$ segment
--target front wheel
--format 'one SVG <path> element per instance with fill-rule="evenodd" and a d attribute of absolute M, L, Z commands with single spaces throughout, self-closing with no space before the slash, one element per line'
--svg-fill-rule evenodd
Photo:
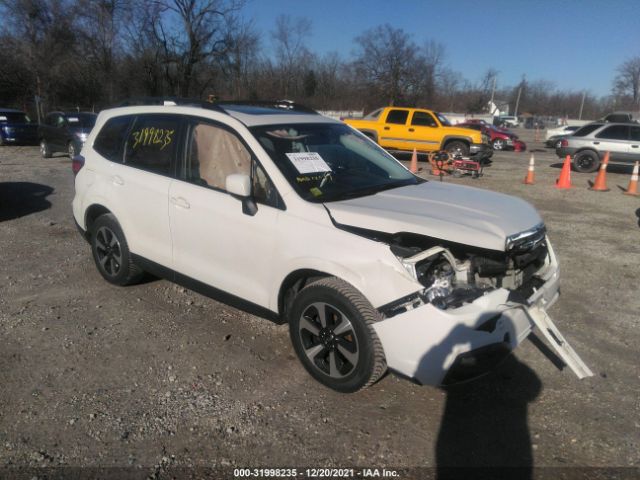
<path fill-rule="evenodd" d="M 373 328 L 373 324 L 381 319 L 379 314 L 362 294 L 349 284 L 335 277 L 329 277 L 312 283 L 299 292 L 294 301 L 289 314 L 289 323 L 290 335 L 296 354 L 307 371 L 318 381 L 328 387 L 343 393 L 355 392 L 376 382 L 386 372 L 386 362 L 382 346 Z"/>
<path fill-rule="evenodd" d="M 469 146 L 465 143 L 461 141 L 453 141 L 448 143 L 445 147 L 445 151 L 455 156 L 467 157 L 469 153 Z"/>
<path fill-rule="evenodd" d="M 575 170 L 582 173 L 590 173 L 595 172 L 598 168 L 600 164 L 600 160 L 598 155 L 595 151 L 586 150 L 576 153 L 573 159 L 573 165 Z"/>
<path fill-rule="evenodd" d="M 40 144 L 40 151 L 43 158 L 51 158 L 52 154 L 50 147 L 45 139 L 41 139 Z"/>

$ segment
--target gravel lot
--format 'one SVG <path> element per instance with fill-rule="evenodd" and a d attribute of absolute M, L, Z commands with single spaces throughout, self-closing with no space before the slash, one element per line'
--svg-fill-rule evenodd
<path fill-rule="evenodd" d="M 429 467 L 404 476 L 427 476 L 446 465 L 523 467 L 518 477 L 543 478 L 556 478 L 559 472 L 575 478 L 607 472 L 574 467 L 635 467 L 616 471 L 622 479 L 640 476 L 640 353 L 640 294 L 640 198 L 622 195 L 618 186 L 627 187 L 630 168 L 612 167 L 608 178 L 610 193 L 588 192 L 587 181 L 595 176 L 573 173 L 574 190 L 560 191 L 552 187 L 561 167 L 554 153 L 531 139 L 531 131 L 518 130 L 536 157 L 536 186 L 522 185 L 530 153 L 498 152 L 482 178 L 444 179 L 521 196 L 536 206 L 545 220 L 562 269 L 562 298 L 549 312 L 574 348 L 597 375 L 579 382 L 570 370 L 561 371 L 531 342 L 527 341 L 500 368 L 479 380 L 446 390 L 416 386 L 391 374 L 360 394 L 342 395 L 321 387 L 303 370 L 290 345 L 287 328 L 237 310 L 160 279 L 139 285 L 120 289 L 104 282 L 94 267 L 89 247 L 75 231 L 70 205 L 73 195 L 73 178 L 68 157 L 40 158 L 37 147 L 1 147 L 0 155 L 0 478 L 12 478 L 16 467 L 134 467 L 138 475 L 163 478 L 179 467 Z"/>

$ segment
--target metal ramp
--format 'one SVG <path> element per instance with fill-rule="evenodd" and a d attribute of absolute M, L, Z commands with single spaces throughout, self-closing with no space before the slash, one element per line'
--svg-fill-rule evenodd
<path fill-rule="evenodd" d="M 569 344 L 557 328 L 549 316 L 544 308 L 533 306 L 528 309 L 528 314 L 534 323 L 544 335 L 550 344 L 569 368 L 581 379 L 593 376 L 593 373 L 582 360 Z"/>

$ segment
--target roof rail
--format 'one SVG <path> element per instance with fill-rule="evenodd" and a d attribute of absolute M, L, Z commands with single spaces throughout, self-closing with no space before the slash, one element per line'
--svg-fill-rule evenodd
<path fill-rule="evenodd" d="M 114 106 L 116 107 L 137 106 L 147 106 L 151 105 L 166 106 L 172 105 L 175 106 L 179 105 L 182 106 L 193 106 L 223 112 L 221 108 L 216 105 L 217 102 L 209 102 L 204 100 L 198 99 L 178 97 L 133 97 L 125 100 Z"/>
<path fill-rule="evenodd" d="M 238 101 L 228 100 L 230 101 L 217 101 L 215 103 L 223 108 L 226 105 L 253 106 L 260 107 L 281 109 L 300 112 L 317 114 L 318 112 L 315 110 L 290 100 L 283 99 L 281 100 L 266 100 L 262 101 L 258 100 Z"/>
<path fill-rule="evenodd" d="M 160 106 L 169 105 L 177 105 L 199 107 L 226 113 L 225 106 L 230 106 L 234 105 L 241 106 L 250 106 L 279 109 L 300 112 L 317 114 L 318 112 L 310 108 L 286 99 L 261 101 L 248 100 L 236 101 L 231 100 L 227 101 L 208 101 L 199 99 L 176 97 L 135 97 L 124 100 L 114 107 L 139 106 L 143 106 L 156 105 Z"/>

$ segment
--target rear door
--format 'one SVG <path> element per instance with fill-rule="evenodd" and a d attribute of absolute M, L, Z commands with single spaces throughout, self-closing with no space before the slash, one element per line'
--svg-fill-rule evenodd
<path fill-rule="evenodd" d="M 382 130 L 378 138 L 378 143 L 385 148 L 396 149 L 409 149 L 408 143 L 407 130 L 407 125 L 410 113 L 408 109 L 400 109 L 390 108 L 387 112 Z"/>
<path fill-rule="evenodd" d="M 629 125 L 620 124 L 607 126 L 600 132 L 596 134 L 593 144 L 599 151 L 602 158 L 605 152 L 610 152 L 610 159 L 621 161 L 627 160 L 631 157 L 630 150 L 630 144 L 629 139 L 630 129 Z"/>
<path fill-rule="evenodd" d="M 147 115 L 143 114 L 112 118 L 103 128 L 94 143 L 94 149 L 104 157 L 112 161 L 99 170 L 99 174 L 105 176 L 101 183 L 107 186 L 106 191 L 107 200 L 123 229 L 131 251 L 134 253 L 168 268 L 172 268 L 172 250 L 169 226 L 168 201 L 169 187 L 175 176 L 175 161 L 180 141 L 182 121 L 180 116 L 160 114 Z M 114 151 L 102 147 L 107 144 L 110 130 L 113 137 L 125 139 L 124 145 L 116 147 Z"/>
<path fill-rule="evenodd" d="M 640 161 L 640 126 L 630 126 L 630 140 L 631 140 L 629 148 L 629 159 L 632 161 Z"/>
<path fill-rule="evenodd" d="M 178 175 L 179 179 L 172 183 L 169 194 L 169 211 L 175 269 L 178 273 L 264 307 L 268 307 L 274 254 L 278 245 L 278 218 L 284 206 L 272 183 L 248 147 L 232 129 L 220 123 L 202 119 L 193 119 L 186 130 L 185 153 Z M 257 211 L 245 212 L 242 201 L 225 191 L 226 177 L 231 174 L 243 174 L 251 176 L 253 197 L 257 205 Z"/>
<path fill-rule="evenodd" d="M 414 148 L 419 151 L 434 151 L 439 149 L 441 137 L 438 123 L 432 114 L 426 111 L 417 110 L 412 113 L 409 126 L 407 127 L 408 149 Z"/>

